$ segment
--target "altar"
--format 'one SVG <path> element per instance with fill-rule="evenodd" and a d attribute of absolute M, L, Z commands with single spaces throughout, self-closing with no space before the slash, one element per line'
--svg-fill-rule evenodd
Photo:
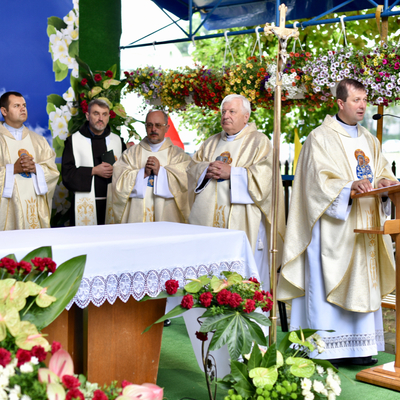
<path fill-rule="evenodd" d="M 140 301 L 146 294 L 155 298 L 163 288 L 166 280 L 175 278 L 183 287 L 187 278 L 193 278 L 210 273 L 216 275 L 225 270 L 235 271 L 244 276 L 259 278 L 250 245 L 244 232 L 191 225 L 163 222 L 144 223 L 0 232 L 1 243 L 5 254 L 14 253 L 18 260 L 37 247 L 52 246 L 54 261 L 59 264 L 75 256 L 86 254 L 87 260 L 84 275 L 78 292 L 65 311 L 45 330 L 49 335 L 49 340 L 59 340 L 73 357 L 76 367 L 74 372 L 87 374 L 88 380 L 102 384 L 116 380 L 120 382 L 124 379 L 135 383 L 156 382 L 161 344 L 162 324 L 155 325 L 149 332 L 140 335 L 144 329 L 164 314 L 165 300 Z"/>

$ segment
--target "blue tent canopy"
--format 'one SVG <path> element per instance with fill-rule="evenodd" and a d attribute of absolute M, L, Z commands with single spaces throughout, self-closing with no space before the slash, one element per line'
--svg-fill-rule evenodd
<path fill-rule="evenodd" d="M 175 15 L 178 19 L 174 19 L 167 14 L 172 21 L 168 26 L 175 24 L 181 20 L 189 20 L 189 30 L 187 33 L 180 27 L 187 37 L 183 39 L 178 38 L 171 41 L 135 44 L 145 38 L 140 39 L 120 49 L 146 46 L 158 44 L 174 43 L 195 40 L 199 40 L 222 36 L 222 34 L 215 34 L 196 36 L 197 32 L 203 26 L 208 30 L 225 29 L 237 27 L 262 25 L 273 22 L 278 24 L 279 18 L 279 7 L 283 2 L 288 8 L 286 20 L 294 21 L 302 19 L 310 19 L 302 23 L 302 27 L 339 22 L 340 18 L 326 19 L 320 19 L 334 12 L 340 15 L 348 12 L 375 8 L 380 13 L 380 17 L 387 17 L 400 14 L 399 10 L 393 10 L 395 6 L 400 5 L 400 0 L 266 0 L 152 0 L 163 12 L 167 11 Z M 370 14 L 361 14 L 344 18 L 345 21 L 375 18 L 375 12 Z M 201 14 L 202 23 L 194 29 L 192 22 L 192 15 L 198 12 Z M 229 32 L 228 35 L 232 35 L 254 33 L 254 29 L 248 30 Z"/>

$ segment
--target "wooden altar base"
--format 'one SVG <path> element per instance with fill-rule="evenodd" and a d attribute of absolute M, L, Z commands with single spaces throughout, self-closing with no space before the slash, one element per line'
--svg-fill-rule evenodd
<path fill-rule="evenodd" d="M 400 368 L 394 367 L 394 360 L 393 362 L 363 370 L 356 375 L 356 379 L 363 382 L 368 383 L 387 388 L 394 390 L 400 391 Z"/>
<path fill-rule="evenodd" d="M 152 300 L 140 303 L 131 297 L 126 304 L 118 298 L 113 305 L 106 302 L 100 307 L 91 304 L 83 310 L 74 305 L 69 311 L 64 310 L 56 320 L 42 331 L 48 335 L 49 344 L 54 340 L 61 343 L 64 349 L 69 352 L 73 359 L 75 373 L 84 373 L 90 382 L 96 382 L 101 386 L 117 380 L 120 385 L 123 380 L 138 384 L 147 383 L 156 383 L 160 356 L 163 324 L 154 325 L 151 330 L 142 335 L 143 330 L 164 315 L 166 299 Z"/>

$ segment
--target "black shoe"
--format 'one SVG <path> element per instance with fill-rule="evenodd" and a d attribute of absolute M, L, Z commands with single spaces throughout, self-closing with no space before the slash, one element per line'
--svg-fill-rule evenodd
<path fill-rule="evenodd" d="M 377 364 L 378 360 L 377 358 L 373 358 L 372 356 L 368 356 L 366 357 L 358 357 L 350 358 L 349 360 L 352 365 L 371 366 Z"/>
<path fill-rule="evenodd" d="M 164 327 L 167 327 L 171 325 L 171 320 L 170 319 L 166 319 L 164 322 Z"/>

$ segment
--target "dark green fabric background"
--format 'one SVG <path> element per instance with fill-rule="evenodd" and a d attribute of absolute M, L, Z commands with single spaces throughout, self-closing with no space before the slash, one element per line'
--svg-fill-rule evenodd
<path fill-rule="evenodd" d="M 79 12 L 80 16 L 79 27 L 79 57 L 90 66 L 93 72 L 97 70 L 106 70 L 116 63 L 118 68 L 117 80 L 120 72 L 120 53 L 119 49 L 120 39 L 122 29 L 121 24 L 121 0 L 80 0 L 79 5 Z"/>

